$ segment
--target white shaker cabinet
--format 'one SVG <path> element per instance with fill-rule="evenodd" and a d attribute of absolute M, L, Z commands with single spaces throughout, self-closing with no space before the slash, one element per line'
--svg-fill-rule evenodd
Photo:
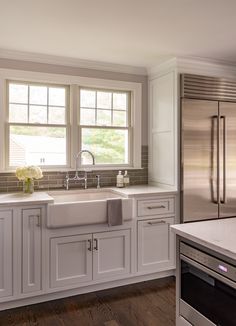
<path fill-rule="evenodd" d="M 82 283 L 83 282 L 92 280 L 92 234 L 86 235 L 77 235 L 54 238 L 50 239 L 50 285 L 52 288 L 59 287 L 64 287 Z"/>
<path fill-rule="evenodd" d="M 42 290 L 42 217 L 42 208 L 35 208 L 33 209 L 22 209 L 22 273 L 22 293 L 35 292 Z"/>
<path fill-rule="evenodd" d="M 50 238 L 50 286 L 53 288 L 62 287 L 81 286 L 83 282 L 95 281 L 100 279 L 115 278 L 120 275 L 130 273 L 130 253 L 131 249 L 130 236 L 130 230 L 121 230 L 117 231 L 111 231 L 82 235 L 74 235 L 62 237 Z"/>
<path fill-rule="evenodd" d="M 10 296 L 13 294 L 13 239 L 12 234 L 13 214 L 13 210 L 4 210 L 0 212 L 0 298 Z"/>
<path fill-rule="evenodd" d="M 93 254 L 93 275 L 94 279 L 99 279 L 117 276 L 130 273 L 131 258 L 130 255 L 131 247 L 130 230 L 121 230 L 117 231 L 104 232 L 93 234 L 94 249 Z"/>
<path fill-rule="evenodd" d="M 138 272 L 146 272 L 144 271 L 152 272 L 157 272 L 163 270 L 174 269 L 175 267 L 174 240 L 174 236 L 170 229 L 170 225 L 174 224 L 174 220 L 173 216 L 168 218 L 161 218 L 146 220 L 138 221 Z"/>

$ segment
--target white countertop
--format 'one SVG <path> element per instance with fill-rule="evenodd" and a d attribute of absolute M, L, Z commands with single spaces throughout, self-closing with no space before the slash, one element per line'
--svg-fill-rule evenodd
<path fill-rule="evenodd" d="M 9 204 L 13 205 L 30 204 L 51 203 L 55 200 L 46 192 L 36 191 L 32 194 L 24 194 L 23 192 L 11 193 L 6 193 L 0 194 L 0 206 Z M 155 195 L 170 194 L 174 194 L 178 192 L 153 186 L 145 185 L 141 185 L 139 186 L 130 186 L 126 188 L 117 188 L 113 187 L 105 188 L 105 187 L 100 189 L 106 191 L 104 190 L 110 189 L 119 194 L 125 197 L 130 198 L 138 196 L 144 196 L 148 195 L 149 196 Z M 90 188 L 85 191 L 96 191 L 96 188 Z M 71 189 L 71 191 L 80 190 L 78 191 L 83 192 L 83 189 Z M 66 191 L 64 188 L 57 191 Z M 52 189 L 49 193 L 54 191 Z M 68 194 L 70 191 L 68 189 Z"/>
<path fill-rule="evenodd" d="M 3 205 L 12 204 L 10 205 L 28 204 L 32 204 L 49 203 L 54 201 L 52 197 L 50 196 L 45 192 L 35 192 L 32 194 L 26 194 L 22 192 L 19 192 L 15 193 L 8 193 L 0 194 L 0 206 Z"/>
<path fill-rule="evenodd" d="M 177 194 L 177 192 L 176 190 L 161 188 L 156 186 L 146 185 L 139 185 L 135 186 L 130 186 L 126 188 L 119 188 L 113 187 L 108 189 L 111 189 L 122 195 L 129 197 L 133 197 L 147 195 L 151 196 L 154 195 L 160 195 L 173 194 Z"/>
<path fill-rule="evenodd" d="M 213 250 L 226 256 L 236 260 L 236 218 L 228 218 L 226 219 L 220 219 L 208 221 L 195 222 L 191 223 L 182 224 L 171 226 L 172 231 L 180 236 Z"/>

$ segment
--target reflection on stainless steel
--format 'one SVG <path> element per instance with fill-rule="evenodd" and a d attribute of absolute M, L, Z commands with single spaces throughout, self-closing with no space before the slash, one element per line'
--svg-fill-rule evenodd
<path fill-rule="evenodd" d="M 223 188 L 222 204 L 219 208 L 219 213 L 220 217 L 225 217 L 236 216 L 236 103 L 220 102 L 220 116 L 222 117 L 223 123 L 222 140 L 223 138 L 222 147 L 223 147 L 222 152 L 223 159 L 221 171 L 221 188 Z"/>
<path fill-rule="evenodd" d="M 236 98 L 236 82 L 219 79 L 215 78 L 189 75 L 182 75 L 182 95 L 192 97 L 192 89 L 199 91 L 193 94 L 198 95 L 198 99 L 183 98 L 181 108 L 181 174 L 181 217 L 183 222 L 208 219 L 214 219 L 220 217 L 229 217 L 236 216 L 236 103 L 224 102 L 219 101 L 222 97 L 222 92 L 231 93 L 231 100 Z M 204 97 L 211 99 L 213 92 L 216 100 L 206 100 L 200 99 Z M 203 97 L 201 95 L 203 91 Z"/>
<path fill-rule="evenodd" d="M 216 203 L 218 195 L 217 188 L 217 136 L 216 132 L 217 126 L 217 119 L 214 118 L 214 127 L 212 118 L 218 116 L 218 103 L 211 101 L 184 99 L 182 101 L 182 178 L 183 194 L 182 217 L 185 222 L 188 221 L 218 218 L 218 207 Z"/>

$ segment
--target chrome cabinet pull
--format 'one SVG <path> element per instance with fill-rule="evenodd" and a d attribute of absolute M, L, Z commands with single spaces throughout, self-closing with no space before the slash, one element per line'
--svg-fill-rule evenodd
<path fill-rule="evenodd" d="M 160 205 L 156 206 L 147 206 L 147 208 L 151 210 L 152 209 L 154 209 L 167 208 L 163 205 Z"/>
<path fill-rule="evenodd" d="M 95 250 L 97 251 L 98 249 L 98 239 L 94 239 L 95 244 L 94 249 Z"/>
<path fill-rule="evenodd" d="M 167 224 L 167 222 L 163 220 L 159 220 L 161 221 L 149 222 L 147 223 L 152 226 L 160 224 Z"/>
<path fill-rule="evenodd" d="M 88 251 L 92 251 L 92 242 L 90 238 L 88 241 L 89 244 Z"/>
<path fill-rule="evenodd" d="M 41 217 L 38 213 L 37 215 L 31 215 L 27 216 L 30 218 L 34 218 L 32 219 L 37 218 L 36 226 L 39 227 L 41 226 Z"/>

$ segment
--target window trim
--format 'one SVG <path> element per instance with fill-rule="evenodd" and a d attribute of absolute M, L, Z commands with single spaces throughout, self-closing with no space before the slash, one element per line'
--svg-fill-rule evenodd
<path fill-rule="evenodd" d="M 96 160 L 95 159 L 95 164 L 97 168 L 116 167 L 124 168 L 128 168 L 133 166 L 133 150 L 132 152 L 133 144 L 133 135 L 132 137 L 134 127 L 133 126 L 133 122 L 131 118 L 131 92 L 126 90 L 120 90 L 122 89 L 117 90 L 106 88 L 83 87 L 83 85 L 79 86 L 79 95 L 78 118 L 79 141 L 80 146 L 78 147 L 81 148 L 82 133 L 82 129 L 105 129 L 124 130 L 128 130 L 128 137 L 129 137 L 128 141 L 129 145 L 128 152 L 128 163 L 124 164 L 96 164 Z M 127 126 L 115 126 L 111 125 L 106 126 L 96 125 L 88 125 L 80 124 L 80 116 L 81 112 L 80 99 L 80 93 L 81 89 L 84 90 L 89 90 L 97 92 L 99 91 L 113 93 L 127 93 L 128 95 L 127 100 L 128 98 L 128 103 L 127 108 L 128 106 L 127 115 L 127 122 L 128 120 Z M 79 168 L 88 168 L 91 166 L 84 164 L 81 163 L 81 157 L 78 163 Z M 96 106 L 95 110 L 101 109 L 97 107 Z"/>
<path fill-rule="evenodd" d="M 141 131 L 142 87 L 142 83 L 138 82 L 132 82 L 109 79 L 76 76 L 72 75 L 54 74 L 20 70 L 8 69 L 0 68 L 0 96 L 0 120 L 0 172 L 11 172 L 15 171 L 6 166 L 6 126 L 7 122 L 6 118 L 7 110 L 7 98 L 6 93 L 7 87 L 6 82 L 8 80 L 22 83 L 26 81 L 31 81 L 28 83 L 45 84 L 51 86 L 55 85 L 60 86 L 67 86 L 69 90 L 68 98 L 69 102 L 69 111 L 68 144 L 68 166 L 42 166 L 44 171 L 66 171 L 75 169 L 75 157 L 79 150 L 78 133 L 78 114 L 77 110 L 79 103 L 79 86 L 98 89 L 107 89 L 117 91 L 130 91 L 131 118 L 133 122 L 132 149 L 133 161 L 132 165 L 128 166 L 115 165 L 99 166 L 92 167 L 92 170 L 112 170 L 121 168 L 134 169 L 141 169 Z"/>

